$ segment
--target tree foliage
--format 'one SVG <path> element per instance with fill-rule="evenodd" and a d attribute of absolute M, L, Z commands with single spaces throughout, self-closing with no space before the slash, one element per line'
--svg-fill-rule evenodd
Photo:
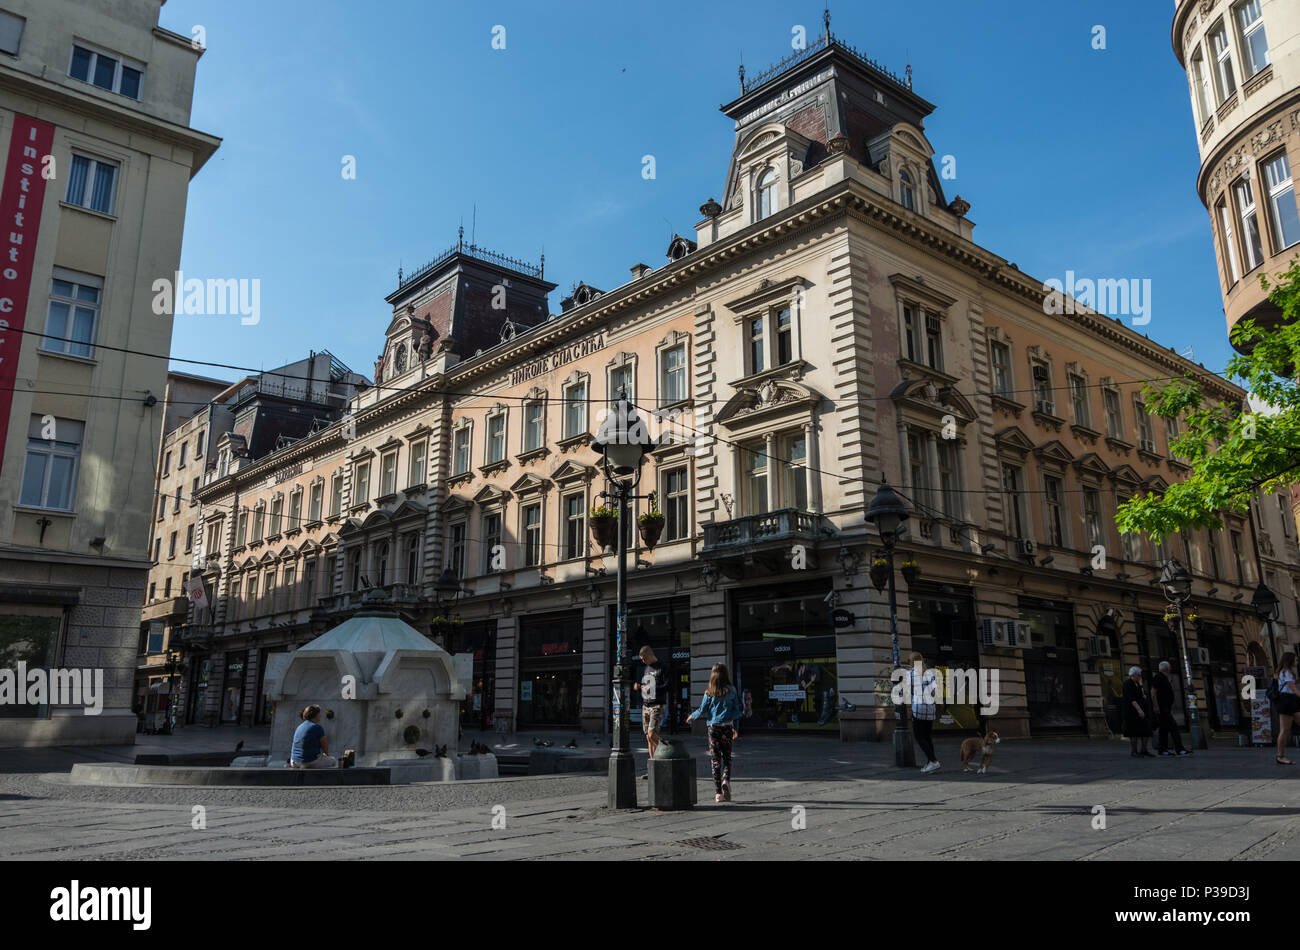
<path fill-rule="evenodd" d="M 1257 413 L 1248 406 L 1217 399 L 1205 391 L 1206 376 L 1189 375 L 1162 386 L 1147 384 L 1143 389 L 1149 411 L 1158 417 L 1182 419 L 1182 434 L 1171 443 L 1171 452 L 1191 466 L 1190 475 L 1158 494 L 1144 494 L 1118 507 L 1116 522 L 1122 533 L 1147 532 L 1156 542 L 1183 529 L 1222 528 L 1221 512 L 1246 513 L 1253 490 L 1272 491 L 1295 480 L 1300 472 L 1300 386 L 1295 375 L 1300 364 L 1300 262 L 1298 258 L 1273 286 L 1261 277 L 1266 292 L 1283 313 L 1280 325 L 1265 331 L 1252 320 L 1243 320 L 1232 330 L 1231 339 L 1237 349 L 1250 351 L 1233 355 L 1225 374 L 1269 408 Z"/>

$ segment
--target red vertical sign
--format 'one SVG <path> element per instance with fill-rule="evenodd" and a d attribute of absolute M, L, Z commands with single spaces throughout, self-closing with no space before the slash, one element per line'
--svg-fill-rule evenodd
<path fill-rule="evenodd" d="M 51 153 L 54 126 L 16 113 L 0 198 L 0 461 L 2 465 L 33 271 L 33 265 L 46 186 L 44 158 Z"/>

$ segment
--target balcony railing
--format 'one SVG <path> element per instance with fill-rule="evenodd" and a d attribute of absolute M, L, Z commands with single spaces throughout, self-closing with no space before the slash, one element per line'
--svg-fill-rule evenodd
<path fill-rule="evenodd" d="M 394 607 L 414 607 L 426 602 L 420 585 L 400 584 L 388 584 L 381 587 L 388 595 L 391 603 Z M 320 605 L 327 614 L 359 610 L 362 605 L 362 600 L 369 590 L 362 590 L 342 593 L 321 598 Z"/>
<path fill-rule="evenodd" d="M 767 513 L 743 516 L 726 521 L 703 525 L 702 555 L 793 541 L 816 541 L 821 537 L 820 516 L 800 509 L 784 508 Z"/>

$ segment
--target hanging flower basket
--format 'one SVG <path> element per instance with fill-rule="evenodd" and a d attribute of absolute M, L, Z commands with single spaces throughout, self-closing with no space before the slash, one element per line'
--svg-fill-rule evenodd
<path fill-rule="evenodd" d="M 1187 623 L 1194 625 L 1199 624 L 1199 614 L 1193 612 L 1186 615 L 1185 619 Z"/>
<path fill-rule="evenodd" d="M 889 562 L 883 558 L 876 558 L 872 563 L 869 570 L 872 583 L 878 592 L 883 591 L 888 583 L 889 573 Z"/>
<path fill-rule="evenodd" d="M 656 492 L 651 492 L 649 496 L 650 511 L 640 516 L 638 520 L 638 527 L 641 540 L 647 549 L 653 550 L 661 537 L 665 524 L 665 516 L 658 510 Z"/>
<path fill-rule="evenodd" d="M 917 562 L 909 559 L 900 565 L 901 572 L 905 580 L 909 586 L 915 584 L 920 572 Z"/>
<path fill-rule="evenodd" d="M 1178 632 L 1178 625 L 1179 615 L 1175 612 L 1166 612 L 1163 618 L 1170 630 L 1174 632 Z"/>
<path fill-rule="evenodd" d="M 614 546 L 617 539 L 617 513 L 612 507 L 602 505 L 597 507 L 592 507 L 589 512 L 589 521 L 592 535 L 598 545 L 602 549 Z"/>

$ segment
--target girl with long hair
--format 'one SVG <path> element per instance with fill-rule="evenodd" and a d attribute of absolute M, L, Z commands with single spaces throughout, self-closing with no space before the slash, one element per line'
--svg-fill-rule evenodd
<path fill-rule="evenodd" d="M 715 802 L 731 801 L 730 783 L 732 759 L 732 744 L 738 736 L 739 721 L 742 716 L 742 707 L 737 689 L 732 683 L 726 665 L 722 663 L 715 663 L 712 668 L 708 686 L 701 706 L 686 719 L 689 725 L 695 718 L 706 717 L 712 774 L 716 790 Z"/>
<path fill-rule="evenodd" d="M 1277 708 L 1279 723 L 1276 762 L 1281 765 L 1290 765 L 1294 763 L 1285 756 L 1286 745 L 1292 731 L 1293 725 L 1300 725 L 1300 686 L 1297 682 L 1296 654 L 1292 652 L 1285 652 L 1280 659 L 1276 674 L 1278 695 Z"/>

